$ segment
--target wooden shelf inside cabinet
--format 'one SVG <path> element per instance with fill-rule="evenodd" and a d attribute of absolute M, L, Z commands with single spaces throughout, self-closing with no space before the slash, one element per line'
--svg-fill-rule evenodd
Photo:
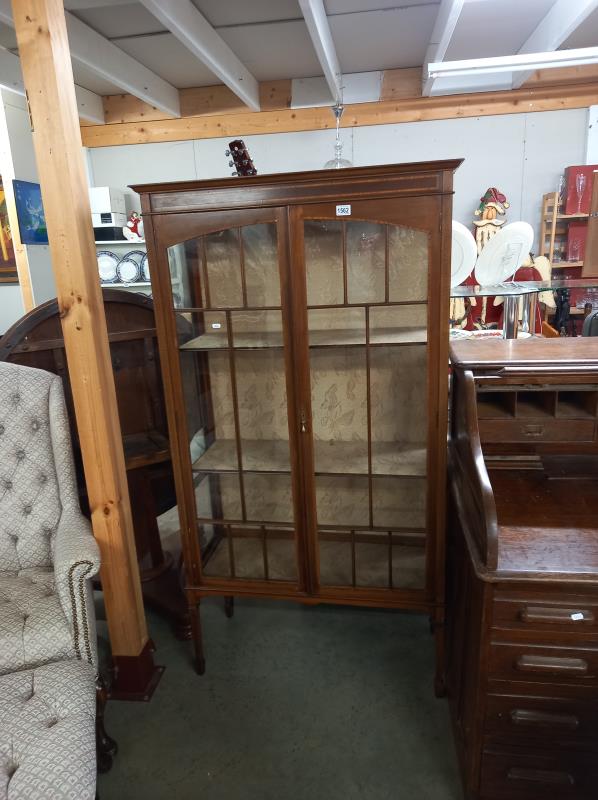
<path fill-rule="evenodd" d="M 312 329 L 309 334 L 309 348 L 349 346 L 366 346 L 366 333 L 359 331 L 327 329 L 318 331 Z M 426 328 L 384 329 L 377 328 L 370 333 L 369 342 L 370 346 L 426 344 L 427 340 L 427 332 Z M 282 332 L 255 332 L 233 333 L 233 349 L 266 349 L 283 347 Z M 224 332 L 214 333 L 210 332 L 201 335 L 180 346 L 180 350 L 217 350 L 228 349 L 229 345 L 228 333 Z"/>
<path fill-rule="evenodd" d="M 371 446 L 372 474 L 409 477 L 426 477 L 426 449 L 424 444 L 409 444 L 394 442 L 380 442 L 372 441 Z M 342 441 L 325 442 L 314 440 L 315 474 L 368 475 L 368 442 Z M 240 443 L 242 467 L 243 471 L 290 473 L 290 449 L 288 440 L 252 440 L 242 439 Z M 236 440 L 216 440 L 193 464 L 194 472 L 236 472 L 239 468 Z"/>
<path fill-rule="evenodd" d="M 159 336 L 175 468 L 191 618 L 197 622 L 197 603 L 207 595 L 275 597 L 307 603 L 325 602 L 416 609 L 431 616 L 438 641 L 438 675 L 442 666 L 448 369 L 448 324 L 453 173 L 460 161 L 389 165 L 139 187 L 151 254 Z M 197 669 L 204 669 L 200 625 L 194 626 Z M 341 196 L 352 214 L 337 218 Z"/>

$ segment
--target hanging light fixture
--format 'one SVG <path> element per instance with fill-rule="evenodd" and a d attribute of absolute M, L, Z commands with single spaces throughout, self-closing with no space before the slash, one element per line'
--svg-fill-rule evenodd
<path fill-rule="evenodd" d="M 340 121 L 344 111 L 344 106 L 339 100 L 331 109 L 336 119 L 336 134 L 334 150 L 336 151 L 333 159 L 327 161 L 324 165 L 324 169 L 338 169 L 353 166 L 351 161 L 342 157 L 342 143 L 340 139 Z"/>

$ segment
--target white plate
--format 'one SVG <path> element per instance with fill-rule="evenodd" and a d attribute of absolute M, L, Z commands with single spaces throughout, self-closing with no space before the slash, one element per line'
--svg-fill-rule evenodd
<path fill-rule="evenodd" d="M 477 249 L 475 239 L 471 232 L 462 224 L 453 219 L 452 224 L 451 276 L 451 288 L 459 285 L 470 275 L 474 268 L 477 256 Z"/>
<path fill-rule="evenodd" d="M 480 286 L 489 286 L 498 284 L 510 278 L 527 259 L 533 244 L 534 234 L 532 226 L 525 222 L 515 222 L 507 225 L 492 237 L 485 245 L 477 260 L 475 267 L 475 277 Z"/>
<path fill-rule="evenodd" d="M 147 254 L 144 254 L 143 258 L 141 262 L 141 276 L 143 281 L 150 281 L 150 276 L 148 260 Z"/>
<path fill-rule="evenodd" d="M 117 256 L 110 251 L 98 251 L 97 254 L 98 269 L 101 283 L 113 283 L 117 281 L 117 267 L 119 260 Z"/>
<path fill-rule="evenodd" d="M 117 272 L 119 280 L 124 283 L 133 283 L 139 281 L 140 273 L 140 264 L 132 258 L 125 256 L 119 261 L 117 268 Z"/>

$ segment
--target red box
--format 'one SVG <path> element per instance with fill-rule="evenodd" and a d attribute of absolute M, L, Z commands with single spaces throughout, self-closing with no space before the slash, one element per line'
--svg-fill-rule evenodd
<path fill-rule="evenodd" d="M 568 215 L 580 213 L 584 213 L 589 214 L 592 194 L 594 171 L 598 170 L 598 165 L 580 165 L 578 166 L 570 166 L 565 169 L 566 196 L 564 213 Z M 583 188 L 583 193 L 580 198 L 582 203 L 578 204 L 577 182 L 577 175 L 583 175 L 585 178 L 585 185 Z"/>
<path fill-rule="evenodd" d="M 588 225 L 587 221 L 573 221 L 568 224 L 567 243 L 567 261 L 579 261 L 583 262 L 585 258 L 586 243 L 588 230 Z"/>

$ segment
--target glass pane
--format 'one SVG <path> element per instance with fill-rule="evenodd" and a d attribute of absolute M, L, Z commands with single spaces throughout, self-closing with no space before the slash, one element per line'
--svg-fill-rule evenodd
<path fill-rule="evenodd" d="M 246 312 L 231 312 L 231 319 L 233 330 L 233 342 L 235 348 L 260 348 L 283 347 L 282 311 L 248 311 Z"/>
<path fill-rule="evenodd" d="M 243 478 L 246 502 L 246 509 L 247 519 L 256 522 L 263 521 L 289 523 L 293 522 L 293 501 L 290 474 L 272 474 L 244 473 Z"/>
<path fill-rule="evenodd" d="M 370 376 L 372 459 L 372 471 L 376 474 L 407 475 L 426 475 L 427 407 L 427 351 L 425 347 L 414 345 L 391 347 L 372 347 L 370 355 Z"/>
<path fill-rule="evenodd" d="M 341 222 L 331 221 L 305 221 L 304 228 L 305 262 L 307 278 L 307 299 L 310 306 L 343 304 L 344 299 L 343 252 L 343 227 Z"/>
<path fill-rule="evenodd" d="M 202 293 L 200 272 L 201 268 L 201 240 L 195 240 L 175 245 L 167 250 L 173 302 L 174 308 L 182 308 L 201 307 L 205 305 Z"/>
<path fill-rule="evenodd" d="M 233 228 L 209 234 L 204 237 L 205 247 L 206 279 L 205 292 L 209 307 L 236 307 L 243 306 L 243 292 L 241 270 L 241 257 L 239 231 Z"/>
<path fill-rule="evenodd" d="M 361 221 L 348 221 L 346 225 L 347 290 L 349 303 L 366 303 L 383 302 L 385 298 L 386 225 Z"/>
<path fill-rule="evenodd" d="M 374 526 L 387 529 L 403 528 L 410 529 L 424 529 L 426 522 L 426 480 L 419 478 L 401 478 L 385 476 L 375 476 L 372 480 L 373 508 Z"/>
<path fill-rule="evenodd" d="M 277 529 L 270 528 L 266 531 L 267 535 L 266 543 L 267 551 L 268 578 L 272 580 L 297 580 L 297 562 L 296 547 L 293 532 L 289 530 Z"/>
<path fill-rule="evenodd" d="M 345 532 L 327 532 L 319 532 L 319 570 L 320 584 L 328 586 L 353 586 L 353 562 L 350 535 Z"/>
<path fill-rule="evenodd" d="M 365 310 L 361 308 L 329 308 L 308 310 L 309 343 L 310 347 L 359 344 L 365 345 L 366 341 L 365 320 Z"/>
<path fill-rule="evenodd" d="M 241 230 L 243 249 L 247 299 L 247 305 L 251 307 L 274 306 L 281 306 L 276 227 L 274 223 L 245 226 Z"/>
<path fill-rule="evenodd" d="M 426 579 L 426 551 L 423 540 L 420 544 L 407 544 L 393 545 L 392 550 L 392 573 L 393 587 L 397 588 L 416 589 L 421 589 L 425 588 Z"/>
<path fill-rule="evenodd" d="M 381 306 L 371 308 L 369 313 L 370 331 L 370 344 L 396 344 L 427 343 L 427 305 L 423 304 L 413 305 Z"/>
<path fill-rule="evenodd" d="M 335 473 L 358 472 L 367 473 L 367 380 L 365 347 L 323 347 L 310 350 L 311 372 L 311 400 L 316 472 Z M 340 520 L 332 520 L 337 525 Z"/>
<path fill-rule="evenodd" d="M 336 476 L 322 475 L 315 478 L 316 492 L 317 518 L 320 525 L 335 526 L 346 526 L 350 528 L 354 526 L 367 526 L 369 522 L 369 502 L 368 477 L 346 476 Z"/>
<path fill-rule="evenodd" d="M 398 226 L 389 226 L 389 300 L 394 301 L 423 301 L 427 299 L 429 254 L 429 237 L 426 232 Z"/>

